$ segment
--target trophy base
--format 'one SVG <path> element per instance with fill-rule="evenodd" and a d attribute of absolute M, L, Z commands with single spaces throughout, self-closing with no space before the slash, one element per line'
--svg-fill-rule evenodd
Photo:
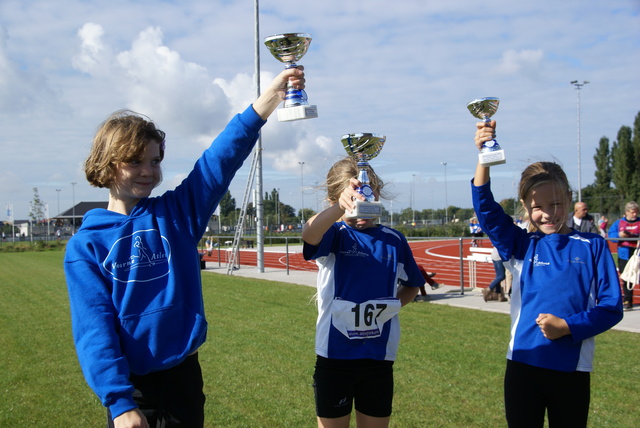
<path fill-rule="evenodd" d="M 483 152 L 478 154 L 480 164 L 485 167 L 502 164 L 506 163 L 506 159 L 505 155 L 504 150 L 498 150 L 496 151 L 491 151 Z"/>
<path fill-rule="evenodd" d="M 354 210 L 350 212 L 346 212 L 345 218 L 377 218 L 382 216 L 382 203 L 378 201 L 369 202 L 365 201 L 357 200 L 355 202 L 356 206 Z"/>
<path fill-rule="evenodd" d="M 278 121 L 282 122 L 285 121 L 291 121 L 304 119 L 317 118 L 318 116 L 317 110 L 317 106 L 313 105 L 301 105 L 298 106 L 283 108 L 277 110 Z"/>

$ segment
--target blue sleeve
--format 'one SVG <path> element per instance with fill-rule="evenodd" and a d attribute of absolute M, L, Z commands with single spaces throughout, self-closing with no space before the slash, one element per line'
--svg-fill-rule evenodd
<path fill-rule="evenodd" d="M 492 243 L 497 249 L 502 260 L 509 260 L 512 256 L 519 260 L 523 259 L 528 247 L 526 240 L 527 231 L 515 225 L 512 217 L 506 214 L 501 206 L 495 201 L 490 188 L 490 181 L 481 186 L 475 186 L 471 181 L 473 206 L 480 226 L 490 239 Z"/>
<path fill-rule="evenodd" d="M 622 300 L 618 275 L 615 264 L 606 241 L 601 238 L 596 240 L 597 246 L 594 256 L 596 260 L 595 296 L 596 304 L 593 308 L 587 310 L 565 318 L 575 343 L 597 335 L 615 326 L 623 317 Z"/>
<path fill-rule="evenodd" d="M 130 368 L 120 348 L 120 340 L 116 327 L 118 323 L 117 316 L 111 299 L 110 286 L 95 263 L 81 260 L 71 244 L 67 249 L 67 255 L 74 253 L 73 261 L 65 260 L 65 271 L 69 294 L 73 336 L 79 361 L 86 381 L 99 398 L 102 404 L 109 409 L 114 417 L 137 407 L 132 396 L 134 388 L 129 379 Z"/>
<path fill-rule="evenodd" d="M 339 223 L 334 223 L 325 233 L 320 243 L 316 246 L 303 242 L 303 257 L 307 260 L 314 260 L 318 258 L 326 256 L 333 251 L 336 244 L 335 241 L 336 236 L 338 235 L 336 225 Z"/>
<path fill-rule="evenodd" d="M 186 223 L 181 229 L 188 230 L 196 244 L 200 239 L 206 230 L 210 218 L 222 198 L 226 193 L 230 184 L 236 173 L 250 154 L 258 138 L 260 129 L 266 122 L 258 116 L 250 105 L 242 114 L 236 115 L 216 138 L 196 163 L 188 177 L 173 191 L 167 192 L 161 197 L 167 210 L 174 216 L 175 221 Z"/>

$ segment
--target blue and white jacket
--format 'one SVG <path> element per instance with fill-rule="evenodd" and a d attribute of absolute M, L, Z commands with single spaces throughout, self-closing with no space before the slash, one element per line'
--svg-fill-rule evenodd
<path fill-rule="evenodd" d="M 356 359 L 395 360 L 400 337 L 400 328 L 398 314 L 401 304 L 396 296 L 398 284 L 415 287 L 424 286 L 424 280 L 405 237 L 399 231 L 383 226 L 379 226 L 358 230 L 341 221 L 333 224 L 326 233 L 318 247 L 304 243 L 304 257 L 308 260 L 315 260 L 319 268 L 317 283 L 318 291 L 318 315 L 316 329 L 316 354 L 326 358 L 341 359 Z"/>
<path fill-rule="evenodd" d="M 494 199 L 488 183 L 478 187 L 472 184 L 473 205 L 479 221 L 485 231 L 513 274 L 511 309 L 511 336 L 507 355 L 508 359 L 537 367 L 567 372 L 592 370 L 594 351 L 594 337 L 616 325 L 623 317 L 620 285 L 615 265 L 606 241 L 599 234 L 578 232 L 574 230 L 567 234 L 554 234 L 546 235 L 539 232 L 530 233 L 518 227 Z M 570 328 L 571 334 L 555 340 L 546 339 L 535 322 L 540 313 L 549 313 L 564 319 Z"/>

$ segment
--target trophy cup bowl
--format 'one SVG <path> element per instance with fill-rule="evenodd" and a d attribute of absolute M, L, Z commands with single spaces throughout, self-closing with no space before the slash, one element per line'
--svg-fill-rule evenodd
<path fill-rule="evenodd" d="M 496 113 L 499 105 L 499 99 L 494 97 L 488 97 L 484 98 L 481 98 L 468 103 L 467 108 L 473 116 L 487 123 L 491 121 L 491 117 Z M 479 154 L 479 160 L 481 165 L 486 167 L 506 163 L 506 159 L 504 151 L 500 146 L 495 139 L 493 139 L 484 143 L 480 153 Z"/>
<path fill-rule="evenodd" d="M 296 61 L 300 60 L 306 53 L 308 49 L 312 39 L 310 35 L 305 33 L 288 33 L 275 35 L 265 38 L 264 42 L 266 46 L 275 58 L 286 64 L 285 69 L 297 67 Z M 289 83 L 285 97 L 284 108 L 277 111 L 278 121 L 289 121 L 312 118 L 318 117 L 316 105 L 308 105 L 306 91 L 294 89 Z"/>
<path fill-rule="evenodd" d="M 368 161 L 376 157 L 380 152 L 387 138 L 384 135 L 369 133 L 355 133 L 342 136 L 341 140 L 346 151 L 349 156 L 357 160 L 357 165 L 360 169 L 358 179 L 363 184 L 356 190 L 367 199 L 365 201 L 355 200 L 356 207 L 353 211 L 344 213 L 347 218 L 376 218 L 382 216 L 382 206 L 381 202 L 375 200 L 375 196 L 371 187 L 367 171 L 369 167 Z"/>

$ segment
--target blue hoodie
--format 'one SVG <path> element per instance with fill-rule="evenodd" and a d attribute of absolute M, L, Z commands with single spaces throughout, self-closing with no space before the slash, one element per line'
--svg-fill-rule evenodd
<path fill-rule="evenodd" d="M 513 274 L 511 309 L 511 337 L 507 354 L 508 359 L 537 367 L 567 372 L 579 371 L 592 372 L 595 342 L 594 337 L 616 325 L 623 317 L 621 293 L 617 271 L 606 241 L 599 234 L 578 232 L 574 230 L 567 234 L 556 233 L 545 235 L 540 232 L 529 233 L 517 226 L 494 199 L 488 183 L 476 187 L 472 182 L 473 205 L 479 222 L 504 260 L 508 260 L 508 268 Z M 571 334 L 552 341 L 544 337 L 535 321 L 540 313 L 549 313 L 564 319 L 568 324 Z"/>
<path fill-rule="evenodd" d="M 90 210 L 84 217 L 82 226 L 68 244 L 64 264 L 70 301 L 73 335 L 80 364 L 87 382 L 114 417 L 137 407 L 132 397 L 133 387 L 129 380 L 130 373 L 141 375 L 177 366 L 206 341 L 207 326 L 204 311 L 197 246 L 217 205 L 226 192 L 233 177 L 251 151 L 265 122 L 250 107 L 243 113 L 235 116 L 197 162 L 188 177 L 174 190 L 157 197 L 142 199 L 128 216 L 103 209 Z"/>

